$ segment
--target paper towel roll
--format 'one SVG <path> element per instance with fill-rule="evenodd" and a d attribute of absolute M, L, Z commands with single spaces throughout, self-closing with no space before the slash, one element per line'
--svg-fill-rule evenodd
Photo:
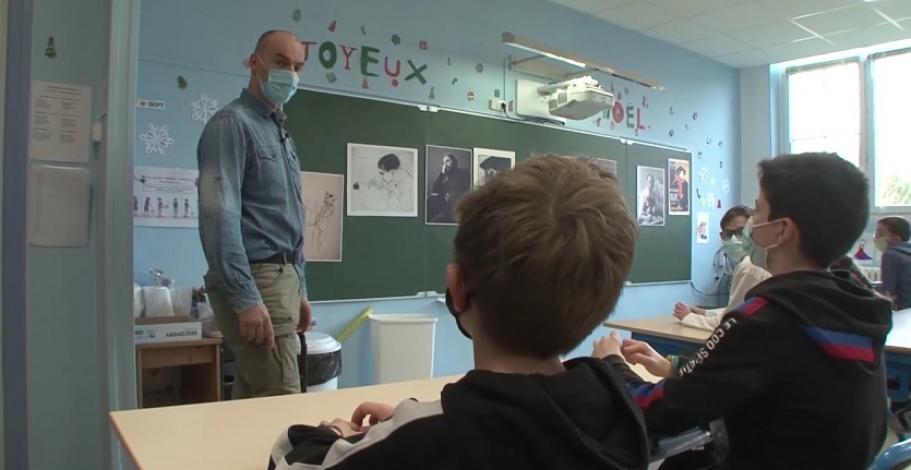
<path fill-rule="evenodd" d="M 170 291 L 167 287 L 155 286 L 147 286 L 142 289 L 146 317 L 151 317 L 174 316 L 171 298 Z"/>
<path fill-rule="evenodd" d="M 184 288 L 171 288 L 171 293 L 173 305 L 173 310 L 176 315 L 185 316 L 191 316 L 192 310 L 192 303 L 193 287 L 186 287 Z"/>
<path fill-rule="evenodd" d="M 134 283 L 133 286 L 133 308 L 134 318 L 139 318 L 142 314 L 144 307 L 142 289 L 138 284 Z"/>

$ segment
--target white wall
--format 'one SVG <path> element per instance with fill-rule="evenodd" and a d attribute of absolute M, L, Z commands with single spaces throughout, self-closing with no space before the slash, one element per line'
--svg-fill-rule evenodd
<path fill-rule="evenodd" d="M 106 418 L 108 387 L 108 372 L 100 359 L 107 336 L 102 319 L 110 304 L 98 298 L 101 281 L 100 255 L 112 250 L 99 235 L 105 229 L 99 212 L 104 210 L 106 191 L 100 180 L 110 165 L 93 145 L 88 166 L 92 173 L 92 192 L 89 241 L 85 247 L 61 248 L 29 246 L 27 254 L 26 368 L 27 397 L 29 468 L 103 469 L 107 467 L 107 438 L 110 428 Z M 92 120 L 98 120 L 107 114 L 107 90 L 110 8 L 111 0 L 32 0 L 33 8 L 31 36 L 31 79 L 89 86 L 92 92 Z M 47 57 L 45 52 L 49 37 L 55 37 L 57 57 Z"/>
<path fill-rule="evenodd" d="M 752 206 L 758 194 L 758 186 L 756 168 L 758 162 L 777 153 L 777 149 L 774 143 L 776 117 L 773 114 L 777 107 L 773 103 L 774 96 L 769 65 L 740 69 L 741 135 L 740 162 L 740 202 Z"/>

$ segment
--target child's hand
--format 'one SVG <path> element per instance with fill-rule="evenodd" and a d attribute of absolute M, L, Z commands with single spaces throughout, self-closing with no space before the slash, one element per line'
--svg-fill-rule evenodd
<path fill-rule="evenodd" d="M 351 422 L 361 430 L 364 431 L 371 426 L 383 421 L 387 420 L 393 415 L 394 407 L 390 405 L 373 402 L 364 402 L 356 408 L 351 417 Z M 363 426 L 363 422 L 365 418 L 369 418 L 367 426 Z"/>
<path fill-rule="evenodd" d="M 330 428 L 334 431 L 341 437 L 345 438 L 363 432 L 357 424 L 340 419 L 336 419 L 331 422 L 321 422 L 320 425 Z"/>
<path fill-rule="evenodd" d="M 690 307 L 686 304 L 681 302 L 675 303 L 673 314 L 677 319 L 681 320 L 685 317 L 691 313 Z"/>
<path fill-rule="evenodd" d="M 658 353 L 646 342 L 631 339 L 623 341 L 621 349 L 623 357 L 630 363 L 643 365 L 649 373 L 659 377 L 670 377 L 672 374 L 672 365 L 670 361 Z"/>
<path fill-rule="evenodd" d="M 617 331 L 610 331 L 609 336 L 605 336 L 594 342 L 593 346 L 592 357 L 599 358 L 605 358 L 611 355 L 621 355 L 621 339 Z"/>

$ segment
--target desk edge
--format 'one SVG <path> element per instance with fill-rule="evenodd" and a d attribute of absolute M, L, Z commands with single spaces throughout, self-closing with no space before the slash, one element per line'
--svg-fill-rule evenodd
<path fill-rule="evenodd" d="M 109 421 L 117 437 L 121 447 L 125 449 L 127 454 L 137 469 L 142 470 L 142 466 L 132 449 L 128 444 L 117 420 L 114 415 L 115 411 L 108 412 Z"/>
<path fill-rule="evenodd" d="M 650 329 L 634 326 L 624 325 L 609 321 L 603 322 L 602 326 L 644 335 L 654 336 L 668 339 L 675 340 L 696 344 L 703 344 L 711 336 L 711 332 L 706 332 L 706 338 L 695 338 L 676 335 L 670 333 L 660 332 Z"/>

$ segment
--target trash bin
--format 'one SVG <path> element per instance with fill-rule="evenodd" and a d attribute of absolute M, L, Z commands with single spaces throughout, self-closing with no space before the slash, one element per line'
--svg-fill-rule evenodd
<path fill-rule="evenodd" d="M 421 379 L 432 377 L 433 369 L 435 327 L 437 320 L 435 316 L 424 314 L 385 314 L 383 315 L 371 315 L 371 337 L 374 361 L 375 382 L 379 384 Z"/>
<path fill-rule="evenodd" d="M 305 335 L 306 350 L 306 368 L 301 375 L 301 381 L 306 384 L 306 392 L 316 392 L 337 389 L 339 376 L 341 372 L 342 363 L 341 354 L 341 344 L 328 334 L 308 331 Z"/>

